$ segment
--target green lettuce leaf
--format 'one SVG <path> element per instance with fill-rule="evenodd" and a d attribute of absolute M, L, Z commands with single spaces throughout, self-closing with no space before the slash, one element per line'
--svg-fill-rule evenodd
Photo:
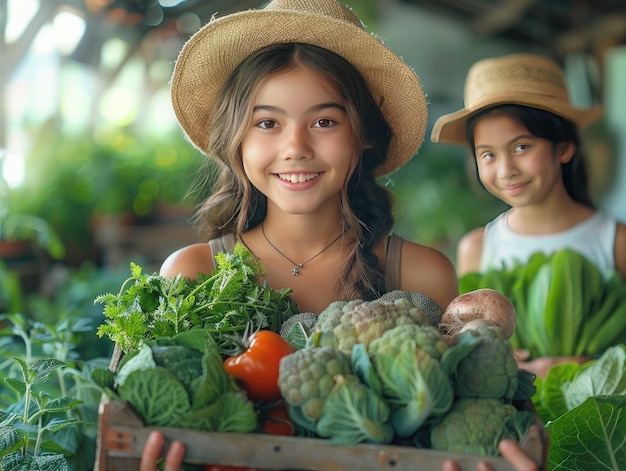
<path fill-rule="evenodd" d="M 623 471 L 626 463 L 626 396 L 611 395 L 590 397 L 578 406 L 554 421 L 547 424 L 546 428 L 550 438 L 550 451 L 548 459 L 548 469 L 571 471 L 603 470 L 610 471 Z"/>

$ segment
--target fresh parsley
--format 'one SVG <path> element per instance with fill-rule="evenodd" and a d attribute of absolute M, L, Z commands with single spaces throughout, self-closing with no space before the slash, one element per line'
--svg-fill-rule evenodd
<path fill-rule="evenodd" d="M 221 353 L 228 354 L 243 337 L 244 333 L 264 328 L 278 332 L 283 321 L 298 311 L 289 294 L 293 291 L 288 288 L 276 290 L 258 283 L 264 273 L 262 265 L 243 244 L 237 243 L 232 252 L 216 254 L 216 269 L 209 275 L 201 274 L 194 280 L 181 277 L 166 277 L 156 274 L 144 274 L 141 265 L 130 263 L 131 276 L 125 280 L 117 294 L 104 294 L 97 297 L 93 303 L 104 305 L 105 322 L 97 328 L 98 337 L 107 336 L 117 344 L 122 351 L 127 352 L 137 349 L 147 340 L 171 336 L 195 328 L 203 328 L 213 335 Z"/>

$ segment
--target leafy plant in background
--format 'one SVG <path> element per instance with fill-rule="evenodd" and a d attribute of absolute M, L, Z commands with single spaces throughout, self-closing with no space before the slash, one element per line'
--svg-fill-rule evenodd
<path fill-rule="evenodd" d="M 53 372 L 65 363 L 52 359 L 37 360 L 29 366 L 17 356 L 14 359 L 20 368 L 22 378 L 5 377 L 5 382 L 18 396 L 19 400 L 6 410 L 0 410 L 0 429 L 3 438 L 0 442 L 0 467 L 4 470 L 30 469 L 34 467 L 38 469 L 67 469 L 64 456 L 74 454 L 53 440 L 46 440 L 46 436 L 53 432 L 58 432 L 81 423 L 74 419 L 57 417 L 56 414 L 67 413 L 81 402 L 69 397 L 50 398 L 47 393 L 34 391 L 35 386 L 46 381 Z"/>
<path fill-rule="evenodd" d="M 0 452 L 0 456 L 6 455 L 0 466 L 3 471 L 17 469 L 69 469 L 77 471 L 91 470 L 94 463 L 97 411 L 102 389 L 91 381 L 91 370 L 106 367 L 113 347 L 112 342 L 99 340 L 95 334 L 96 325 L 103 321 L 102 311 L 93 307 L 93 300 L 97 293 L 119 284 L 125 275 L 111 271 L 100 270 L 88 263 L 75 270 L 64 266 L 56 266 L 48 273 L 42 291 L 37 293 L 23 293 L 17 275 L 0 262 L 0 313 L 0 357 Z"/>
<path fill-rule="evenodd" d="M 57 232 L 65 245 L 73 248 L 72 253 L 90 249 L 93 236 L 92 225 L 95 217 L 103 215 L 132 218 L 149 218 L 161 204 L 194 206 L 199 195 L 186 196 L 194 181 L 196 171 L 204 163 L 196 150 L 178 133 L 157 138 L 142 138 L 122 129 L 109 132 L 101 132 L 94 136 L 89 134 L 69 135 L 50 126 L 41 129 L 27 158 L 26 164 L 29 169 L 22 184 L 6 193 L 12 214 L 26 213 L 46 219 L 51 227 Z"/>
<path fill-rule="evenodd" d="M 97 406 L 102 390 L 89 379 L 91 368 L 100 368 L 108 362 L 104 358 L 81 362 L 71 361 L 69 353 L 74 346 L 66 340 L 76 334 L 76 323 L 66 321 L 51 329 L 42 324 L 30 321 L 20 314 L 7 314 L 0 317 L 3 326 L 0 330 L 1 349 L 0 379 L 9 389 L 2 388 L 0 402 L 0 468 L 4 470 L 33 469 L 51 470 L 68 469 L 79 471 L 91 469 L 94 459 L 97 416 Z M 51 352 L 44 346 L 54 346 L 55 357 L 49 356 Z"/>

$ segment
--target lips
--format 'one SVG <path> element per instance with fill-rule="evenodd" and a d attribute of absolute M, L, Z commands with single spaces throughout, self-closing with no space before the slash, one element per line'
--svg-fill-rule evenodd
<path fill-rule="evenodd" d="M 521 192 L 527 187 L 528 183 L 524 182 L 526 183 L 520 183 L 507 185 L 503 187 L 502 186 L 502 190 L 511 195 L 515 195 Z"/>
<path fill-rule="evenodd" d="M 281 180 L 293 183 L 302 183 L 313 179 L 318 177 L 320 173 L 279 173 L 278 175 Z"/>

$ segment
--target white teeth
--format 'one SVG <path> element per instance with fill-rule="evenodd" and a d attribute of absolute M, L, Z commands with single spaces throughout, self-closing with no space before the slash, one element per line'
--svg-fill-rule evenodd
<path fill-rule="evenodd" d="M 299 174 L 278 174 L 280 179 L 286 181 L 293 183 L 301 183 L 312 179 L 317 177 L 320 173 L 313 173 L 305 174 L 301 173 Z"/>

